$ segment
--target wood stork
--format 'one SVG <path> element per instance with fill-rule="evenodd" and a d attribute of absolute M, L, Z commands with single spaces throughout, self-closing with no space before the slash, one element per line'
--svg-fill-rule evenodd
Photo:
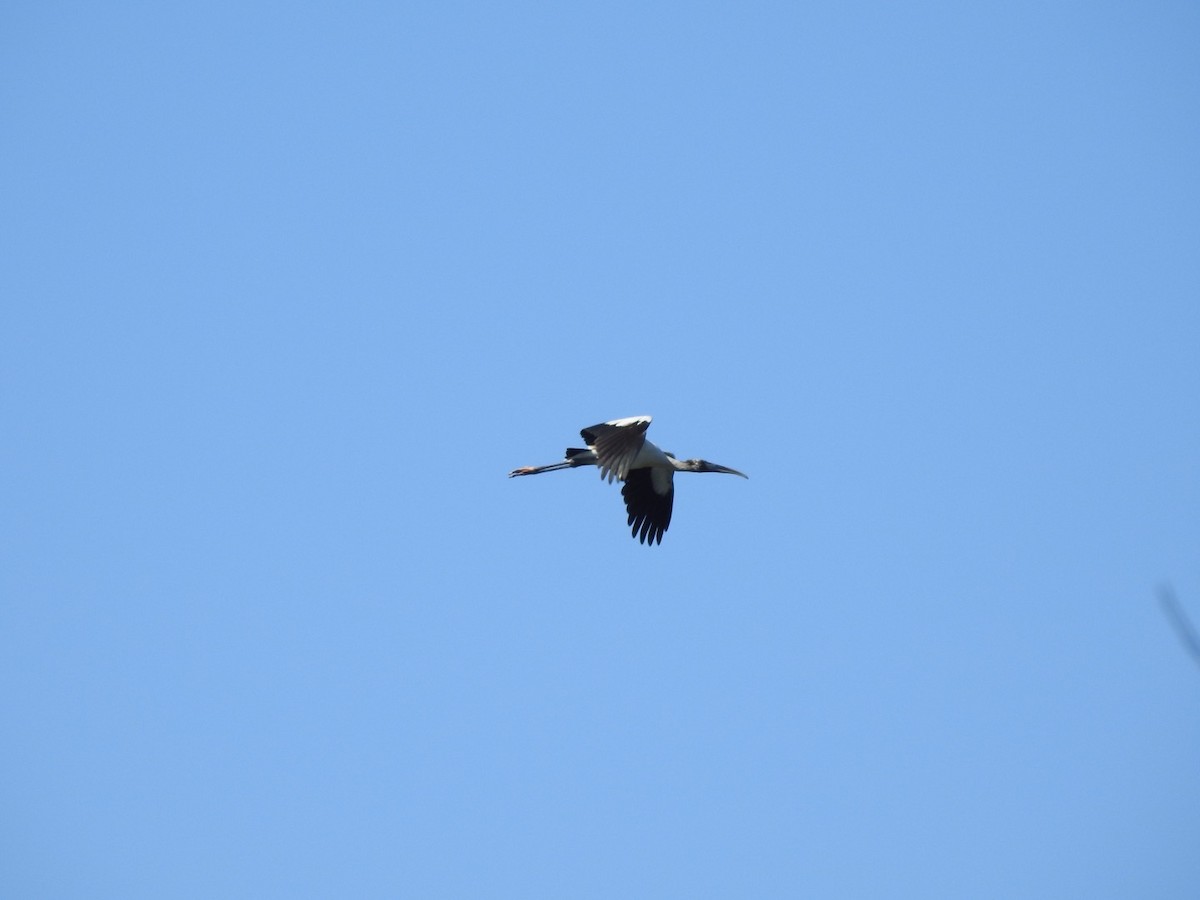
<path fill-rule="evenodd" d="M 542 466 L 517 468 L 509 473 L 509 478 L 583 466 L 599 466 L 601 478 L 611 483 L 614 479 L 624 482 L 622 490 L 633 535 L 643 543 L 660 542 L 671 521 L 674 492 L 673 477 L 676 472 L 718 472 L 749 478 L 739 471 L 699 459 L 679 460 L 646 439 L 645 434 L 652 420 L 647 415 L 609 421 L 583 429 L 581 433 L 587 449 L 567 448 L 564 461 Z"/>

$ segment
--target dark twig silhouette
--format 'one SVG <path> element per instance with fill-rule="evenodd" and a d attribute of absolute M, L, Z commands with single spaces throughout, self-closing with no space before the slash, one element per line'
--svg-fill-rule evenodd
<path fill-rule="evenodd" d="M 1161 586 L 1159 590 L 1159 598 L 1164 611 L 1179 635 L 1185 647 L 1196 662 L 1200 665 L 1200 636 L 1170 586 Z"/>

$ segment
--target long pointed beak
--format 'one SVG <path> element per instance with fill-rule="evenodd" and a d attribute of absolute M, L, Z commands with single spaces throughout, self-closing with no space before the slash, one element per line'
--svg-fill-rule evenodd
<path fill-rule="evenodd" d="M 712 463 L 707 463 L 706 471 L 719 473 L 732 474 L 748 479 L 748 476 L 738 470 Z"/>

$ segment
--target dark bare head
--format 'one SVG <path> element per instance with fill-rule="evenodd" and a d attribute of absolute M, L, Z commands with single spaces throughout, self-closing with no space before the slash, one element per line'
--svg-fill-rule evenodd
<path fill-rule="evenodd" d="M 745 478 L 749 477 L 737 470 L 699 459 L 676 460 L 671 459 L 677 471 L 696 472 L 722 473 L 736 475 Z"/>

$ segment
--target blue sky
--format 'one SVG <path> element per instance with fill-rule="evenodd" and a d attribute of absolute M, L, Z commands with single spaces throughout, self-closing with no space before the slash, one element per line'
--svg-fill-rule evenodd
<path fill-rule="evenodd" d="M 1193 3 L 949 4 L 9 4 L 0 31 L 0 378 L 0 717 L 0 894 L 16 897 L 1191 897 L 1200 881 L 1200 673 L 1154 599 L 1162 583 L 1200 621 L 1200 13 Z M 735 466 L 751 479 L 680 475 L 672 530 L 651 550 L 629 539 L 619 492 L 585 470 L 509 481 L 509 468 L 555 461 L 595 421 L 652 413 L 651 437 L 670 451 Z"/>

